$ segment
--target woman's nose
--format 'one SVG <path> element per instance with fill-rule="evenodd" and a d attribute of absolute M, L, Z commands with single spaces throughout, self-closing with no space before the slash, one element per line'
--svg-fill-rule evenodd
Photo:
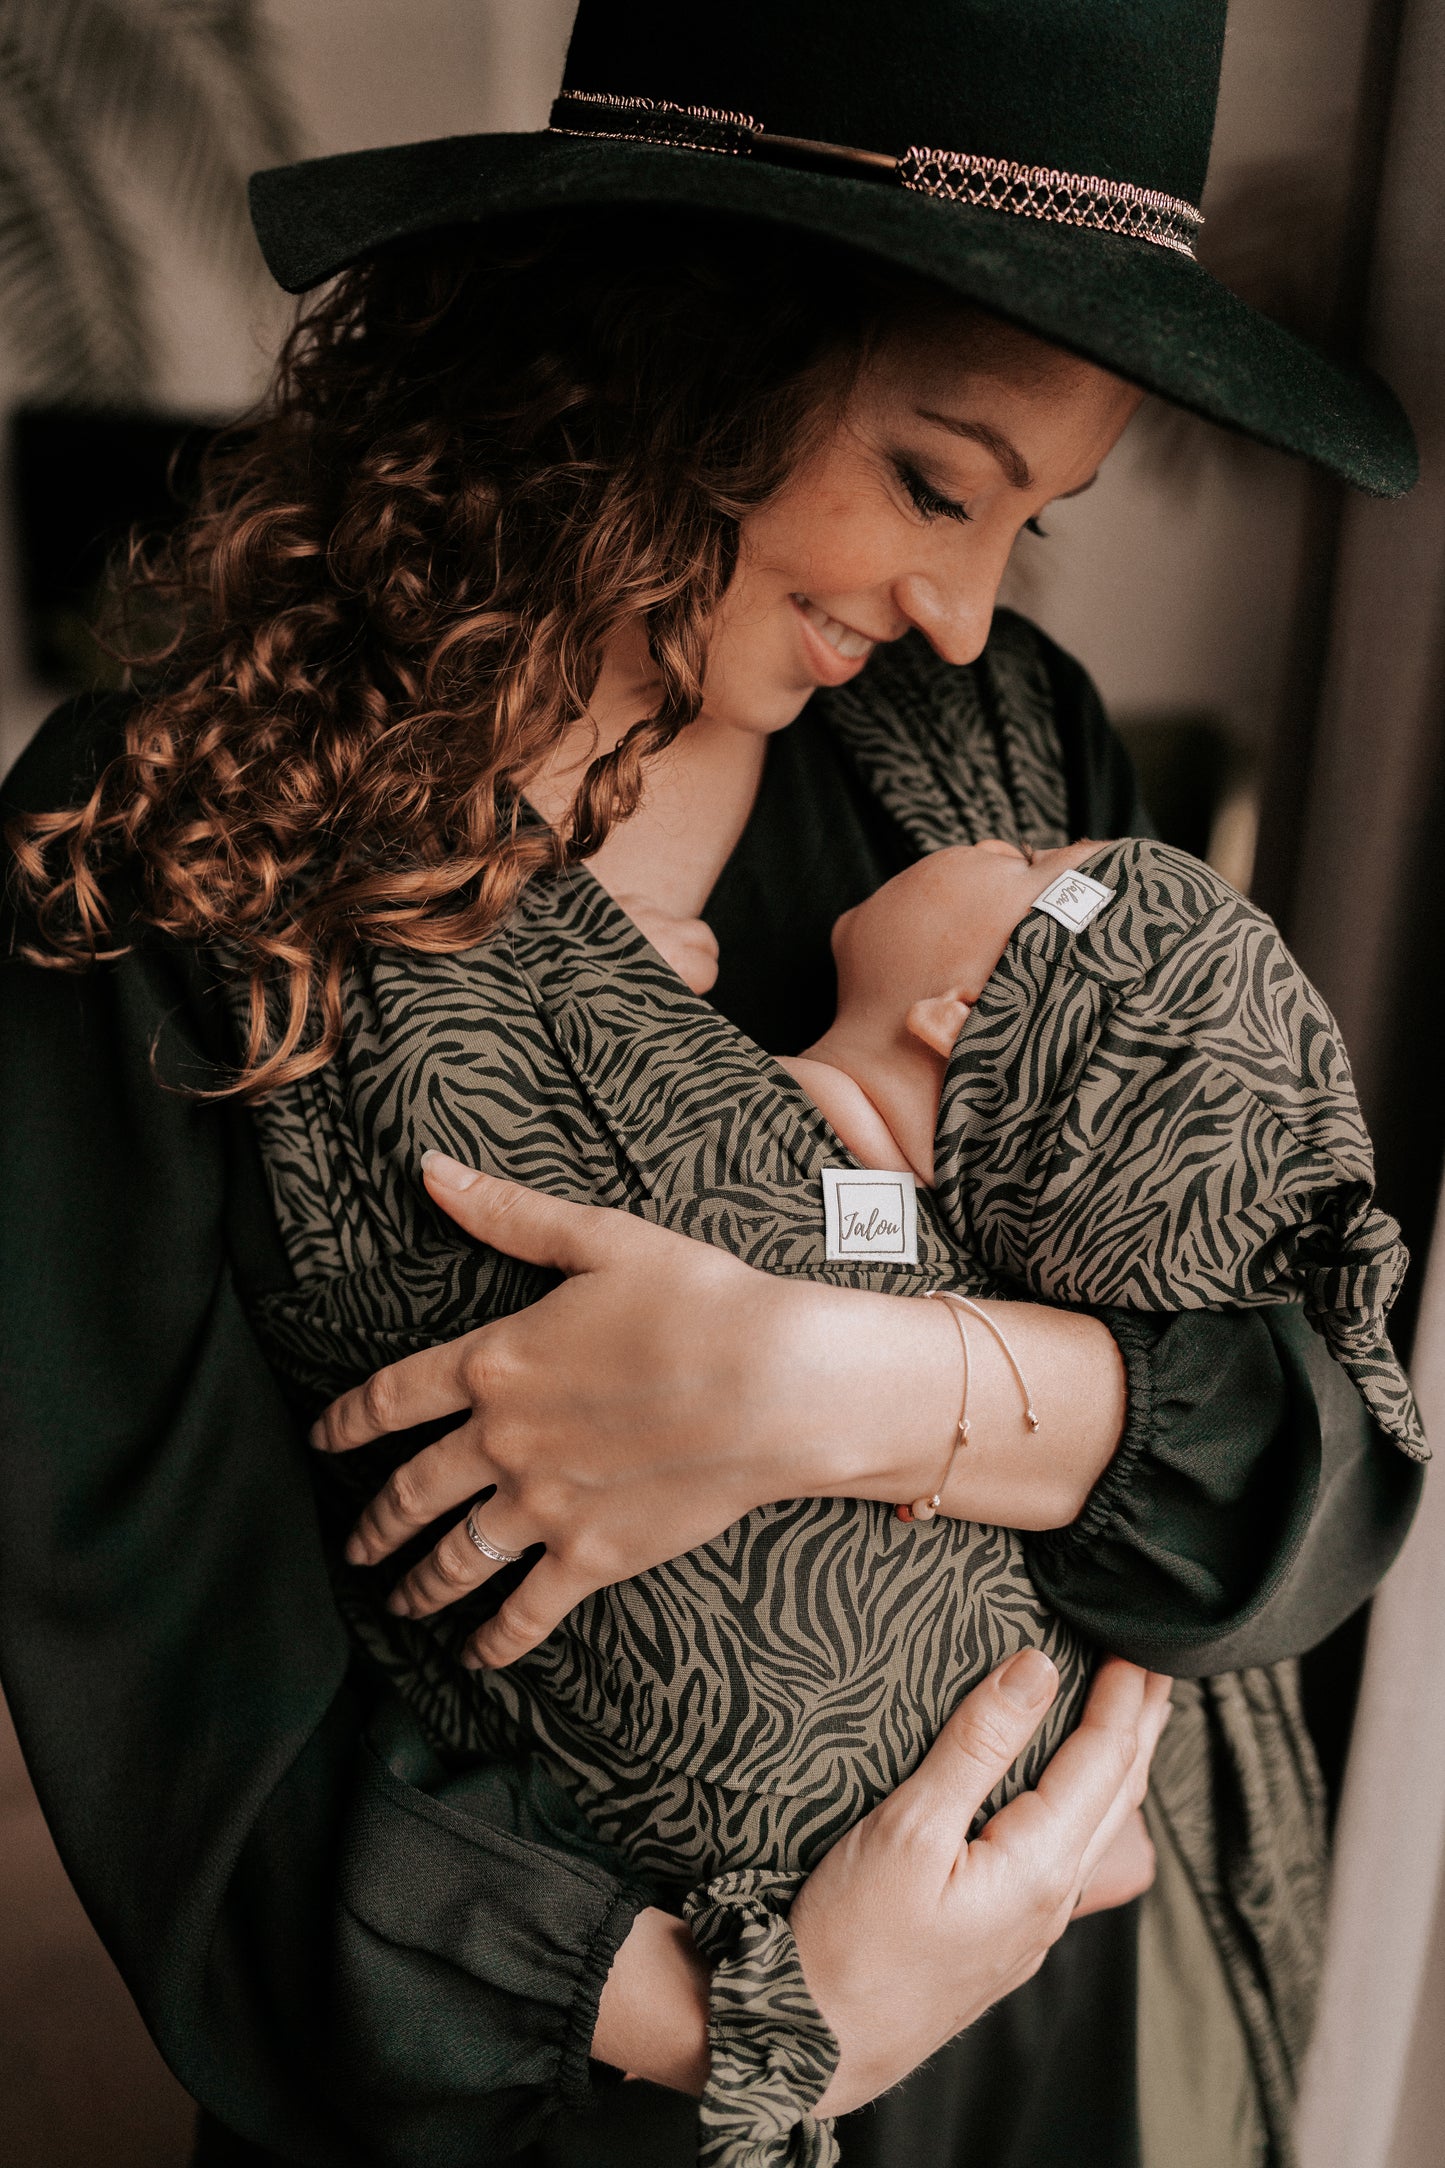
<path fill-rule="evenodd" d="M 925 573 L 910 573 L 895 584 L 894 597 L 898 609 L 947 663 L 967 665 L 978 659 L 987 641 L 1006 558 L 995 566 L 973 566 L 969 580 L 946 584 Z"/>

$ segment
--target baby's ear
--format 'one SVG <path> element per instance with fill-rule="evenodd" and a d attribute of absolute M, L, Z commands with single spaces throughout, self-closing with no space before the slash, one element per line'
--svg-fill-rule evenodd
<path fill-rule="evenodd" d="M 921 999 L 911 1006 L 905 1017 L 906 1030 L 916 1039 L 934 1051 L 941 1058 L 947 1061 L 972 1007 L 958 991 Z"/>

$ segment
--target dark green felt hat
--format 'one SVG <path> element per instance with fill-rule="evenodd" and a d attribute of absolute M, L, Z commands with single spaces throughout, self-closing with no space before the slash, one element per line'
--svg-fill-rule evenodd
<path fill-rule="evenodd" d="M 1418 475 L 1413 433 L 1393 393 L 1373 374 L 1331 359 L 1234 298 L 1193 259 L 1224 44 L 1225 0 L 733 0 L 716 11 L 679 0 L 581 0 L 562 87 L 546 132 L 457 137 L 333 156 L 256 174 L 250 198 L 257 232 L 272 274 L 293 293 L 315 286 L 375 248 L 442 226 L 562 207 L 665 205 L 757 217 L 844 243 L 927 277 L 1201 415 L 1309 460 L 1372 494 L 1400 495 Z"/>

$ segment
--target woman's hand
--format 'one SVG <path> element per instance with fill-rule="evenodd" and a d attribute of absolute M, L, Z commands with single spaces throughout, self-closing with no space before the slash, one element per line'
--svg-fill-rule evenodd
<path fill-rule="evenodd" d="M 1122 1905 L 1145 1893 L 1153 1884 L 1157 1869 L 1157 1858 L 1142 1810 L 1135 1809 L 1092 1872 L 1075 1911 L 1077 1917 Z"/>
<path fill-rule="evenodd" d="M 946 1306 L 772 1276 L 626 1212 L 572 1204 L 429 1155 L 424 1174 L 432 1197 L 478 1241 L 565 1274 L 564 1283 L 529 1308 L 391 1366 L 331 1405 L 312 1432 L 318 1448 L 335 1452 L 463 1410 L 468 1419 L 396 1471 L 357 1523 L 347 1557 L 372 1566 L 440 1517 L 491 1487 L 475 1523 L 488 1545 L 507 1555 L 541 1543 L 546 1553 L 469 1645 L 469 1661 L 501 1666 L 538 1644 L 585 1595 L 710 1541 L 751 1509 L 803 1495 L 907 1500 L 935 1487 L 958 1414 L 960 1352 Z M 1010 1336 L 1028 1372 L 1044 1432 L 1036 1443 L 1024 1432 L 1017 1383 L 988 1334 L 975 1336 L 969 1453 L 956 1456 L 944 1510 L 1010 1527 L 1052 1527 L 1072 1520 L 1117 1444 L 1123 1414 L 1122 1371 L 1112 1336 L 1094 1320 L 1018 1303 L 1007 1307 Z M 497 1570 L 459 1522 L 403 1581 L 390 1600 L 400 1614 L 419 1617 L 459 1598 Z"/>
<path fill-rule="evenodd" d="M 535 1645 L 593 1589 L 637 1574 L 712 1539 L 748 1511 L 781 1497 L 844 1492 L 878 1474 L 869 1462 L 903 1402 L 932 1462 L 951 1424 L 949 1347 L 931 1306 L 770 1277 L 714 1247 L 671 1233 L 626 1212 L 575 1205 L 429 1156 L 424 1170 L 429 1190 L 478 1240 L 568 1275 L 561 1285 L 529 1308 L 391 1366 L 331 1405 L 311 1433 L 316 1447 L 335 1452 L 464 1408 L 469 1420 L 398 1468 L 361 1517 L 347 1550 L 352 1563 L 373 1565 L 450 1509 L 494 1484 L 476 1524 L 493 1548 L 515 1554 L 540 1541 L 547 1552 L 469 1646 L 475 1662 L 504 1665 Z M 497 1570 L 459 1523 L 408 1576 L 390 1599 L 395 1611 L 418 1617 L 453 1601 Z M 848 1305 L 857 1298 L 898 1328 L 890 1359 L 868 1370 Z"/>
<path fill-rule="evenodd" d="M 1069 1921 L 1091 1907 L 1107 1862 L 1119 1859 L 1146 1787 L 1153 1750 L 1168 1714 L 1169 1682 L 1114 1659 L 1102 1665 L 1080 1725 L 1055 1755 L 1037 1786 L 994 1816 L 971 1843 L 966 1834 L 975 1813 L 1030 1739 L 1055 1695 L 1058 1675 L 1041 1651 L 1022 1651 L 966 1696 L 917 1771 L 824 1857 L 793 1903 L 791 1920 L 809 1987 L 840 2041 L 840 2063 L 817 2112 L 844 2113 L 885 2091 L 1036 1970 Z M 708 2073 L 707 1976 L 681 1920 L 651 1909 L 640 1914 L 604 1985 L 592 2050 L 599 2059 L 679 2090 L 701 2093 Z M 1147 1887 L 1146 1854 L 1135 1853 L 1130 1877 L 1115 1876 L 1114 1903 Z"/>
<path fill-rule="evenodd" d="M 790 1916 L 809 1988 L 840 2042 L 840 2063 L 816 2111 L 822 2116 L 847 2112 L 889 2088 L 1036 1971 L 1077 1910 L 1091 1879 L 1142 1802 L 1155 1746 L 1168 1714 L 1169 1681 L 1112 1658 L 1101 1667 L 1079 1726 L 1058 1750 L 1036 1785 L 992 1817 L 970 1843 L 966 1833 L 975 1813 L 1031 1736 L 1057 1691 L 1057 1672 L 1041 1651 L 1019 1653 L 965 1699 L 914 1774 L 828 1853 L 798 1895 Z"/>

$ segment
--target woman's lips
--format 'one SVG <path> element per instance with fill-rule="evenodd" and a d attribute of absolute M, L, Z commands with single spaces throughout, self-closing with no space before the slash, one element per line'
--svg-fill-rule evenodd
<path fill-rule="evenodd" d="M 804 595 L 794 594 L 789 598 L 797 612 L 812 673 L 821 685 L 841 685 L 857 675 L 867 662 L 877 643 L 865 635 L 835 619 Z"/>

